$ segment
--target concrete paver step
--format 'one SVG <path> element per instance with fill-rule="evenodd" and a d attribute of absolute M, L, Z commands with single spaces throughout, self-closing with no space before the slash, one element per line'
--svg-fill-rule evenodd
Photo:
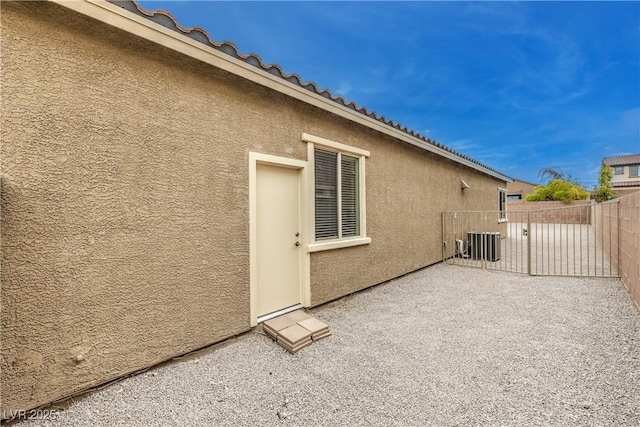
<path fill-rule="evenodd" d="M 265 321 L 262 325 L 263 331 L 281 346 L 291 353 L 295 353 L 306 346 L 310 345 L 314 342 L 331 335 L 328 325 L 315 318 L 301 310 L 297 310 L 290 313 Z"/>

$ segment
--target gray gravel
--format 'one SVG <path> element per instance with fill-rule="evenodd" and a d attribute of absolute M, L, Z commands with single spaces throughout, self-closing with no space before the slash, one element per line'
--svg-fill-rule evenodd
<path fill-rule="evenodd" d="M 47 425 L 83 426 L 90 425 L 215 425 L 219 426 L 474 425 L 595 425 L 640 426 L 640 317 L 619 279 L 534 277 L 439 264 L 312 311 L 316 317 L 329 324 L 333 335 L 291 356 L 261 333 L 249 333 L 227 346 L 192 359 L 170 364 L 122 381 L 77 401 Z"/>

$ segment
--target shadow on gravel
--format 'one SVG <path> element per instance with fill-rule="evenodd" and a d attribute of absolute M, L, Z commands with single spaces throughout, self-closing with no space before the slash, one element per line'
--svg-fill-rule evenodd
<path fill-rule="evenodd" d="M 45 425 L 57 426 L 116 425 L 206 425 L 229 426 L 249 425 L 332 426 L 357 425 L 439 426 L 448 425 L 597 425 L 640 426 L 640 317 L 619 279 L 535 277 L 437 264 L 332 304 L 312 310 L 315 317 L 329 325 L 333 335 L 292 355 L 260 333 L 249 333 L 233 343 L 199 357 L 161 367 L 117 383 L 76 402 Z M 36 420 L 18 425 L 38 425 Z"/>

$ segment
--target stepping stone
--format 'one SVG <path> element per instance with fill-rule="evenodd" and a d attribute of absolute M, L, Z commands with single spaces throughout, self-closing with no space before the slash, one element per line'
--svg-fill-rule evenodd
<path fill-rule="evenodd" d="M 313 317 L 301 310 L 296 310 L 285 315 L 285 317 L 289 318 L 295 322 L 299 322 Z"/>
<path fill-rule="evenodd" d="M 310 318 L 303 321 L 298 322 L 299 325 L 312 332 L 312 340 L 317 341 L 323 338 L 330 336 L 329 326 L 319 320 L 314 318 Z"/>
<path fill-rule="evenodd" d="M 283 341 L 291 346 L 294 346 L 303 342 L 310 341 L 312 333 L 308 330 L 301 326 L 297 324 L 292 325 L 279 331 L 278 332 L 278 341 L 282 340 Z"/>
<path fill-rule="evenodd" d="M 331 335 L 328 325 L 313 317 L 301 310 L 296 311 L 265 321 L 262 325 L 263 331 L 285 349 L 289 352 L 293 354 L 316 341 Z"/>
<path fill-rule="evenodd" d="M 318 334 L 329 330 L 329 326 L 317 319 L 310 317 L 310 318 L 297 322 L 297 324 L 303 327 L 308 330 L 313 334 Z"/>
<path fill-rule="evenodd" d="M 312 339 L 313 341 L 317 341 L 323 338 L 325 338 L 331 335 L 331 333 L 329 330 L 325 330 L 327 331 L 317 333 L 312 335 Z"/>
<path fill-rule="evenodd" d="M 285 316 L 280 316 L 267 321 L 262 324 L 264 331 L 274 339 L 276 339 L 278 335 L 279 331 L 296 324 L 296 321 L 289 318 Z"/>
<path fill-rule="evenodd" d="M 291 353 L 294 354 L 301 349 L 308 346 L 312 344 L 313 342 L 310 338 L 298 344 L 293 346 L 284 341 L 280 336 L 277 340 L 278 344 L 286 350 Z"/>

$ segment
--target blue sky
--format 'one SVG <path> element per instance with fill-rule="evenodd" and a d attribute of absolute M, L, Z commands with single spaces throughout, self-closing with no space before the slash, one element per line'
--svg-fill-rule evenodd
<path fill-rule="evenodd" d="M 265 63 L 273 63 L 318 85 L 484 163 L 512 177 L 538 183 L 538 170 L 552 166 L 578 179 L 589 189 L 595 184 L 602 157 L 640 152 L 640 2 L 222 2 L 200 1 L 140 1 L 147 10 L 163 9 L 172 13 L 183 27 L 201 26 L 214 41 L 231 40 L 243 54 L 257 53 Z"/>

